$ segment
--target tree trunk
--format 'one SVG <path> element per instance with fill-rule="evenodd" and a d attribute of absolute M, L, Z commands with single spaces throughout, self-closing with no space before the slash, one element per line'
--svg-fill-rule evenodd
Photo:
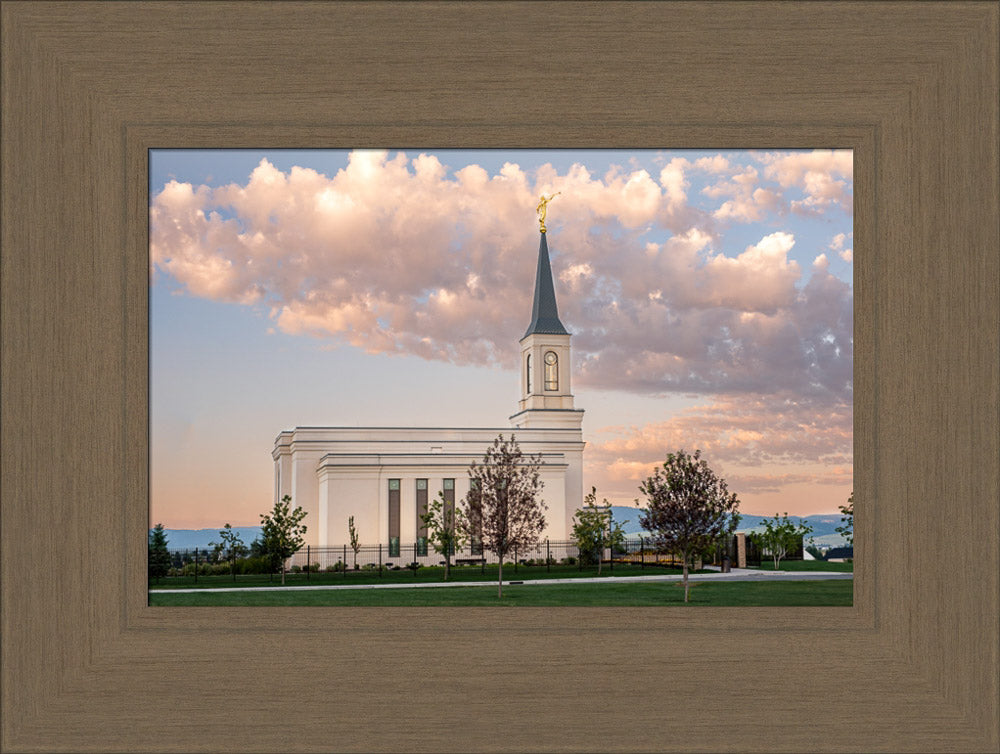
<path fill-rule="evenodd" d="M 685 604 L 689 602 L 688 561 L 688 554 L 686 551 L 684 554 L 683 572 L 684 594 L 684 598 Z"/>
<path fill-rule="evenodd" d="M 285 584 L 285 562 L 286 561 L 282 560 L 281 565 L 281 583 L 283 587 Z"/>
<path fill-rule="evenodd" d="M 502 598 L 502 557 L 501 555 L 499 562 L 498 588 L 498 598 Z"/>
<path fill-rule="evenodd" d="M 450 555 L 446 550 L 445 559 L 444 581 L 448 581 L 449 577 L 450 569 Z"/>

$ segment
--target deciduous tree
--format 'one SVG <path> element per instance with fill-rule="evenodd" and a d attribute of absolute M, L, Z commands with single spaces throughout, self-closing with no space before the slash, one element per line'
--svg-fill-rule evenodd
<path fill-rule="evenodd" d="M 287 559 L 304 546 L 304 536 L 308 528 L 300 523 L 307 514 L 300 506 L 290 511 L 291 496 L 285 495 L 268 514 L 260 514 L 264 549 L 272 564 L 272 570 L 280 566 L 283 585 L 285 581 L 285 567 Z"/>
<path fill-rule="evenodd" d="M 360 547 L 359 535 L 355 526 L 353 516 L 349 516 L 348 524 L 349 528 L 349 535 L 350 545 L 354 554 L 354 568 L 357 569 L 357 557 Z M 343 566 L 346 572 L 346 562 Z"/>
<path fill-rule="evenodd" d="M 797 548 L 801 540 L 813 531 L 812 527 L 804 523 L 796 524 L 789 519 L 786 512 L 783 516 L 779 517 L 777 513 L 772 519 L 766 519 L 762 522 L 765 528 L 763 532 L 759 532 L 754 535 L 760 543 L 771 555 L 774 561 L 774 568 L 777 569 L 781 559 L 787 555 L 789 551 Z"/>
<path fill-rule="evenodd" d="M 610 505 L 605 498 L 601 507 L 596 505 L 596 487 L 592 487 L 592 491 L 584 499 L 585 506 L 575 513 L 572 533 L 582 561 L 590 564 L 595 558 L 598 565 L 598 576 L 601 572 L 603 551 L 606 547 L 611 548 L 612 556 L 615 548 L 624 542 L 625 536 L 621 524 L 613 522 Z"/>
<path fill-rule="evenodd" d="M 846 505 L 838 506 L 842 516 L 841 521 L 843 526 L 837 527 L 836 531 L 843 536 L 849 546 L 853 546 L 853 508 L 854 504 L 853 491 L 849 497 Z"/>
<path fill-rule="evenodd" d="M 248 548 L 242 541 L 240 534 L 232 529 L 231 525 L 227 522 L 222 530 L 220 530 L 220 536 L 225 549 L 224 554 L 225 558 L 230 562 L 232 576 L 235 582 L 235 576 L 236 560 L 244 556 L 248 553 Z"/>
<path fill-rule="evenodd" d="M 643 528 L 651 532 L 653 541 L 660 549 L 681 555 L 683 563 L 684 600 L 689 602 L 689 563 L 693 555 L 707 549 L 723 535 L 732 533 L 738 524 L 738 497 L 733 493 L 729 493 L 726 483 L 712 471 L 697 449 L 693 455 L 680 451 L 668 454 L 664 464 L 640 485 L 640 489 L 647 497 L 648 507 L 641 510 L 639 521 Z"/>
<path fill-rule="evenodd" d="M 453 553 L 463 545 L 465 540 L 465 535 L 463 527 L 463 514 L 461 510 L 446 503 L 443 491 L 439 491 L 438 497 L 427 506 L 427 511 L 419 516 L 427 530 L 428 540 L 435 552 L 444 556 L 445 560 L 444 581 L 448 580 L 450 572 L 450 559 Z"/>
<path fill-rule="evenodd" d="M 536 544 L 540 533 L 545 527 L 544 511 L 546 507 L 539 497 L 543 484 L 540 479 L 539 471 L 541 464 L 540 456 L 524 456 L 513 434 L 508 441 L 501 434 L 487 450 L 482 464 L 472 463 L 469 469 L 470 491 L 463 501 L 463 533 L 481 543 L 484 549 L 496 554 L 499 560 L 498 597 L 502 597 L 502 563 L 508 553 L 525 549 Z"/>

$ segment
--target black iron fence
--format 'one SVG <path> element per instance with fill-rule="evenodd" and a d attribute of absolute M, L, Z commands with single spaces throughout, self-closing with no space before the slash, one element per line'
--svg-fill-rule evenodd
<path fill-rule="evenodd" d="M 315 573 L 347 575 L 351 573 L 409 569 L 415 572 L 423 567 L 444 565 L 445 557 L 422 540 L 411 543 L 391 542 L 387 544 L 361 545 L 356 551 L 349 545 L 323 546 L 306 546 L 285 562 L 287 572 L 304 574 L 306 578 Z M 268 558 L 247 556 L 230 561 L 215 549 L 170 550 L 171 562 L 168 576 L 190 576 L 270 574 L 278 571 Z M 504 557 L 504 567 L 544 568 L 550 571 L 554 566 L 584 568 L 597 566 L 598 552 L 582 553 L 574 541 L 542 540 L 530 547 L 512 551 Z M 682 566 L 682 559 L 677 554 L 659 549 L 646 537 L 627 538 L 613 549 L 606 547 L 600 553 L 601 564 L 612 570 L 615 566 L 641 569 Z M 471 543 L 451 552 L 450 564 L 454 567 L 478 567 L 483 570 L 498 563 L 498 556 Z M 724 539 L 695 560 L 692 566 L 739 564 L 739 547 L 736 535 Z M 746 566 L 758 566 L 767 555 L 751 537 L 744 537 Z M 803 559 L 802 542 L 783 559 L 788 560 Z"/>

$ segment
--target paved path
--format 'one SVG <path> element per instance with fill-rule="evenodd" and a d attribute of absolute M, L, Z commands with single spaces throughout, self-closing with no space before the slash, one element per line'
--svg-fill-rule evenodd
<path fill-rule="evenodd" d="M 356 584 L 303 586 L 197 588 L 189 589 L 157 589 L 150 592 L 172 594 L 210 592 L 245 592 L 310 590 L 315 591 L 354 589 L 397 589 L 496 586 L 497 581 L 454 581 L 448 582 L 393 583 L 360 585 Z M 791 581 L 853 579 L 853 573 L 810 571 L 763 571 L 735 568 L 728 574 L 719 573 L 689 574 L 689 581 Z M 538 585 L 553 584 L 669 582 L 682 580 L 682 575 L 675 574 L 661 575 L 646 576 L 558 578 L 546 579 L 504 580 L 504 585 Z"/>

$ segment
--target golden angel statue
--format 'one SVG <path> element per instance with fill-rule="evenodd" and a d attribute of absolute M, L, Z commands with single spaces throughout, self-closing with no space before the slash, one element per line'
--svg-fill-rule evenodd
<path fill-rule="evenodd" d="M 540 232 L 544 234 L 546 231 L 545 221 L 547 205 L 553 198 L 562 192 L 557 192 L 545 198 L 544 194 L 540 196 L 540 201 L 536 208 L 540 225 Z"/>

